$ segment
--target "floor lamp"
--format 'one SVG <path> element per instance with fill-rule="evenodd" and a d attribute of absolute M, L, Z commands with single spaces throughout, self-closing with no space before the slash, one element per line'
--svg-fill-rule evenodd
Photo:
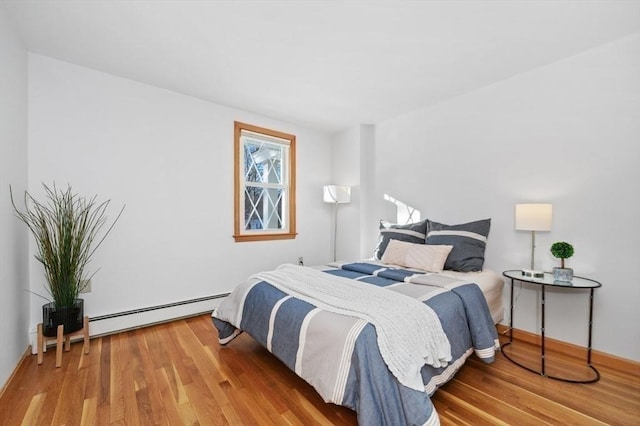
<path fill-rule="evenodd" d="M 544 272 L 535 269 L 535 231 L 550 231 L 552 220 L 552 204 L 547 204 L 537 203 L 535 204 L 516 204 L 515 209 L 515 229 L 520 230 L 531 231 L 531 260 L 530 269 L 523 269 L 521 275 L 532 278 L 544 278 Z"/>
<path fill-rule="evenodd" d="M 337 229 L 337 214 L 338 204 L 350 203 L 351 199 L 351 195 L 350 186 L 325 185 L 323 193 L 323 199 L 325 203 L 334 203 L 333 239 L 333 261 L 336 262 L 336 251 Z"/>

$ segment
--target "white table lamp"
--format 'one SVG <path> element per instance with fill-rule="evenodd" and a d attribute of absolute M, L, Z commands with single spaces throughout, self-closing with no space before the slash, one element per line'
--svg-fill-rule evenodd
<path fill-rule="evenodd" d="M 530 269 L 523 269 L 522 275 L 533 278 L 544 278 L 544 272 L 535 269 L 535 231 L 550 231 L 552 222 L 552 205 L 544 203 L 530 203 L 528 204 L 516 204 L 515 209 L 515 230 L 531 231 L 531 262 Z"/>

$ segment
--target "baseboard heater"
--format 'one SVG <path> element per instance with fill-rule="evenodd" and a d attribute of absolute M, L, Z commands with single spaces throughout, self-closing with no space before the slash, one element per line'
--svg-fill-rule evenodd
<path fill-rule="evenodd" d="M 90 321 L 89 332 L 91 337 L 96 337 L 139 328 L 170 321 L 182 318 L 189 317 L 213 311 L 229 293 L 219 294 L 136 309 L 103 315 L 90 317 Z M 32 345 L 32 352 L 35 353 L 36 345 L 36 334 L 34 328 L 30 334 Z"/>
<path fill-rule="evenodd" d="M 229 293 L 213 295 L 203 297 L 147 307 L 98 316 L 90 317 L 90 336 L 95 337 L 102 335 L 133 329 L 168 321 L 213 311 L 218 306 L 222 299 L 229 295 Z"/>

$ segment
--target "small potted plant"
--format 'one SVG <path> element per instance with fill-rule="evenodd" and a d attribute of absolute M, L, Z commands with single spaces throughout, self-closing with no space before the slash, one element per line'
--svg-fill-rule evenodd
<path fill-rule="evenodd" d="M 550 249 L 552 255 L 557 258 L 561 259 L 561 267 L 553 267 L 553 272 L 554 280 L 562 282 L 570 282 L 573 278 L 573 270 L 570 268 L 565 268 L 565 260 L 571 257 L 574 253 L 574 249 L 572 245 L 566 242 L 562 241 L 553 243 Z"/>

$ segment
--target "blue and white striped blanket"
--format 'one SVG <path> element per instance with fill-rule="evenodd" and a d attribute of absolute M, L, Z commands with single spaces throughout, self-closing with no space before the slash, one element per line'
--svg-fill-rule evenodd
<path fill-rule="evenodd" d="M 489 363 L 493 361 L 498 344 L 496 330 L 483 295 L 476 284 L 435 274 L 422 274 L 411 270 L 382 267 L 378 264 L 353 263 L 327 269 L 323 272 L 384 288 L 416 299 L 428 305 L 435 312 L 450 343 L 452 359 L 447 366 L 436 368 L 425 364 L 421 371 L 424 391 L 415 390 L 401 384 L 389 370 L 378 348 L 375 327 L 363 319 L 328 311 L 288 294 L 265 281 L 249 280 L 235 289 L 212 314 L 221 344 L 226 344 L 244 330 L 315 388 L 325 401 L 342 405 L 356 410 L 360 425 L 438 425 L 439 419 L 429 397 L 439 386 L 447 382 L 474 351 L 478 357 Z"/>

